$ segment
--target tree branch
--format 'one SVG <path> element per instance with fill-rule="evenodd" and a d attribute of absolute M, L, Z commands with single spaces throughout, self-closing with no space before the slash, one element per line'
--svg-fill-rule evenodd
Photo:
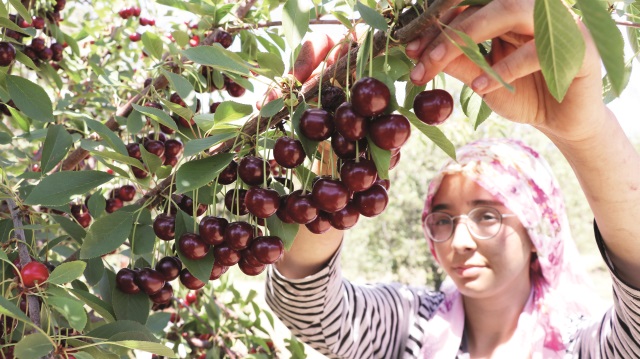
<path fill-rule="evenodd" d="M 255 3 L 258 0 L 244 0 L 238 7 L 236 10 L 236 17 L 240 19 L 244 18 L 251 8 Z"/>

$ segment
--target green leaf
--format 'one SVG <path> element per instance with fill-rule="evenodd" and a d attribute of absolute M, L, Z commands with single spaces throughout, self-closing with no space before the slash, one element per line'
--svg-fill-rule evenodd
<path fill-rule="evenodd" d="M 627 26 L 627 36 L 629 40 L 630 45 L 636 59 L 640 60 L 640 28 L 631 26 Z M 640 20 L 640 2 L 634 2 L 626 6 L 625 11 L 628 14 L 627 17 L 631 22 L 636 22 Z"/>
<path fill-rule="evenodd" d="M 160 342 L 148 329 L 145 325 L 135 321 L 123 319 L 113 323 L 103 325 L 93 330 L 86 334 L 89 337 L 108 339 L 122 332 L 137 332 L 143 334 L 147 339 L 147 341 L 154 342 Z"/>
<path fill-rule="evenodd" d="M 228 165 L 233 158 L 234 154 L 230 153 L 222 153 L 207 158 L 191 161 L 184 164 L 179 168 L 176 174 L 176 184 L 177 188 L 176 193 L 182 193 L 194 190 L 203 186 L 204 186 L 216 178 L 221 171 Z"/>
<path fill-rule="evenodd" d="M 23 19 L 31 19 L 31 15 L 27 8 L 22 4 L 20 0 L 9 0 L 9 2 L 12 6 L 18 13 Z"/>
<path fill-rule="evenodd" d="M 345 13 L 340 11 L 331 11 L 330 13 L 338 20 L 348 29 L 351 30 L 353 29 L 353 25 Z"/>
<path fill-rule="evenodd" d="M 42 171 L 46 173 L 52 170 L 65 156 L 70 148 L 73 144 L 73 140 L 70 134 L 67 132 L 65 127 L 61 125 L 53 125 L 48 128 L 47 132 L 47 136 L 44 142 L 42 153 L 41 165 Z"/>
<path fill-rule="evenodd" d="M 154 58 L 158 60 L 162 60 L 163 50 L 163 43 L 161 39 L 157 35 L 149 31 L 145 31 L 142 35 L 143 50 L 149 55 Z"/>
<path fill-rule="evenodd" d="M 0 242 L 5 242 L 9 240 L 13 234 L 13 228 L 14 230 L 13 221 L 10 219 L 2 219 L 4 220 L 0 220 Z M 0 251 L 0 253 L 4 254 L 6 257 L 6 252 Z"/>
<path fill-rule="evenodd" d="M 139 255 L 150 253 L 153 251 L 156 240 L 155 232 L 151 226 L 142 226 L 138 225 L 140 226 L 135 227 L 135 231 L 134 240 L 132 241 L 131 248 L 134 254 Z"/>
<path fill-rule="evenodd" d="M 122 140 L 114 131 L 110 129 L 104 124 L 98 121 L 91 119 L 85 119 L 85 123 L 94 131 L 99 134 L 101 138 L 109 144 L 113 150 L 123 155 L 128 155 L 126 146 Z"/>
<path fill-rule="evenodd" d="M 96 296 L 86 291 L 82 290 L 74 289 L 70 289 L 69 291 L 78 298 L 91 308 L 103 318 L 104 318 L 107 323 L 115 322 L 115 315 L 111 306 Z"/>
<path fill-rule="evenodd" d="M 285 70 L 285 65 L 279 53 L 260 52 L 257 55 L 256 59 L 260 67 L 254 69 L 254 71 L 264 75 L 273 79 L 276 77 L 282 76 Z"/>
<path fill-rule="evenodd" d="M 87 206 L 91 215 L 95 219 L 101 217 L 106 211 L 106 199 L 100 193 L 96 192 L 90 196 L 87 202 Z"/>
<path fill-rule="evenodd" d="M 170 358 L 177 358 L 176 354 L 169 348 L 163 344 L 150 342 L 130 340 L 121 341 L 109 342 L 109 344 L 116 345 L 124 347 L 131 349 L 135 349 L 156 354 Z"/>
<path fill-rule="evenodd" d="M 250 105 L 240 103 L 232 101 L 225 101 L 220 103 L 216 110 L 214 114 L 214 121 L 215 125 L 230 122 L 240 119 L 249 115 L 253 112 L 253 107 Z"/>
<path fill-rule="evenodd" d="M 302 42 L 302 40 L 309 28 L 309 9 L 307 3 L 308 2 L 295 0 L 287 0 L 282 11 L 282 26 L 286 40 L 291 49 L 296 49 Z"/>
<path fill-rule="evenodd" d="M 261 117 L 268 118 L 272 117 L 278 113 L 284 106 L 284 98 L 280 97 L 280 98 L 273 100 L 269 102 L 261 109 L 260 114 Z"/>
<path fill-rule="evenodd" d="M 66 217 L 58 215 L 53 214 L 52 216 L 55 221 L 59 223 L 62 229 L 73 239 L 81 245 L 86 235 L 85 229 L 76 222 Z"/>
<path fill-rule="evenodd" d="M 488 4 L 493 0 L 465 0 L 458 4 L 459 8 L 461 6 L 483 6 Z"/>
<path fill-rule="evenodd" d="M 577 4 L 582 13 L 582 19 L 584 23 L 589 30 L 598 50 L 610 81 L 613 90 L 618 96 L 622 93 L 625 83 L 624 42 L 623 37 L 605 6 L 607 4 L 598 0 L 578 0 Z"/>
<path fill-rule="evenodd" d="M 267 218 L 267 227 L 271 235 L 278 236 L 283 242 L 285 250 L 289 250 L 291 247 L 299 229 L 299 224 L 295 223 L 289 224 L 283 222 L 276 216 L 272 216 Z"/>
<path fill-rule="evenodd" d="M 181 98 L 186 101 L 188 99 L 192 98 L 194 94 L 194 89 L 191 83 L 187 79 L 180 75 L 162 69 L 161 71 L 163 75 L 167 78 L 171 85 L 176 91 Z"/>
<path fill-rule="evenodd" d="M 356 64 L 356 74 L 355 72 L 356 79 L 360 79 L 364 75 L 365 68 L 368 63 L 369 59 L 371 45 L 371 41 L 373 36 L 373 29 L 368 29 L 364 38 L 359 48 L 357 53 Z"/>
<path fill-rule="evenodd" d="M 144 165 L 137 159 L 120 153 L 108 151 L 100 151 L 89 149 L 87 149 L 91 154 L 97 157 L 113 160 L 119 162 L 135 167 L 142 169 L 145 169 Z"/>
<path fill-rule="evenodd" d="M 307 158 L 311 160 L 316 153 L 319 142 L 311 140 L 301 134 L 300 127 L 300 120 L 305 111 L 309 108 L 305 101 L 298 105 L 291 119 L 296 134 L 301 143 L 306 154 Z"/>
<path fill-rule="evenodd" d="M 90 286 L 94 286 L 100 282 L 103 277 L 105 273 L 105 269 L 104 264 L 101 257 L 97 257 L 86 260 L 87 264 L 88 264 L 85 270 L 84 274 L 86 281 Z"/>
<path fill-rule="evenodd" d="M 16 60 L 21 63 L 32 69 L 36 71 L 38 71 L 38 67 L 34 64 L 33 60 L 32 60 L 21 51 L 17 49 L 16 50 Z"/>
<path fill-rule="evenodd" d="M 86 263 L 82 261 L 73 261 L 71 262 L 63 263 L 56 267 L 50 275 L 48 281 L 49 283 L 56 284 L 64 284 L 72 281 L 80 277 L 83 273 L 86 267 Z"/>
<path fill-rule="evenodd" d="M 369 150 L 371 154 L 376 167 L 378 173 L 378 177 L 384 180 L 389 179 L 389 170 L 390 164 L 391 152 L 383 149 L 379 147 L 367 136 Z"/>
<path fill-rule="evenodd" d="M 82 245 L 80 254 L 80 258 L 87 259 L 97 257 L 108 253 L 118 248 L 127 239 L 134 221 L 134 214 L 121 209 L 120 210 L 99 218 L 92 224 Z"/>
<path fill-rule="evenodd" d="M 231 131 L 222 131 L 210 134 L 211 136 L 201 139 L 191 140 L 185 144 L 184 149 L 184 157 L 188 157 L 192 156 L 212 147 L 214 145 L 235 137 L 238 131 L 236 128 Z"/>
<path fill-rule="evenodd" d="M 13 137 L 11 134 L 4 132 L 0 132 L 0 145 L 5 145 L 9 144 L 13 141 Z"/>
<path fill-rule="evenodd" d="M 66 319 L 72 328 L 82 332 L 87 323 L 87 316 L 82 303 L 76 300 L 62 297 L 53 296 L 49 296 L 47 302 L 50 305 Z"/>
<path fill-rule="evenodd" d="M 488 63 L 475 42 L 467 35 L 463 32 L 456 30 L 451 27 L 443 25 L 448 29 L 454 33 L 463 40 L 463 44 L 460 44 L 448 36 L 446 32 L 442 32 L 449 40 L 452 43 L 462 51 L 465 55 L 488 75 L 503 85 L 507 89 L 512 92 L 515 91 L 513 87 L 505 82 L 493 69 Z"/>
<path fill-rule="evenodd" d="M 112 305 L 115 314 L 118 321 L 125 320 L 132 320 L 144 325 L 148 318 L 151 307 L 151 302 L 148 295 L 142 292 L 135 294 L 125 294 L 115 287 L 112 289 Z"/>
<path fill-rule="evenodd" d="M 234 53 L 225 49 L 217 43 L 212 46 L 200 46 L 187 49 L 182 51 L 184 56 L 198 64 L 210 66 L 217 70 L 233 72 L 245 75 L 250 75 L 249 67 L 244 60 Z"/>
<path fill-rule="evenodd" d="M 165 312 L 156 312 L 151 314 L 147 322 L 146 326 L 149 330 L 155 334 L 164 335 L 164 330 L 167 326 L 171 317 L 171 313 Z"/>
<path fill-rule="evenodd" d="M 581 33 L 570 12 L 561 0 L 536 0 L 534 8 L 534 30 L 536 47 L 543 75 L 550 93 L 558 102 L 562 101 L 570 85 L 581 67 L 585 52 L 585 44 Z"/>
<path fill-rule="evenodd" d="M 403 115 L 419 130 L 428 137 L 450 157 L 455 160 L 456 156 L 455 147 L 439 128 L 435 126 L 430 126 L 426 124 L 421 121 L 411 112 L 403 108 L 396 109 Z"/>
<path fill-rule="evenodd" d="M 104 172 L 90 170 L 88 171 L 64 171 L 54 173 L 44 178 L 31 192 L 25 200 L 25 204 L 32 205 L 38 204 L 48 206 L 62 205 L 70 202 L 72 196 L 77 195 L 84 194 L 107 182 L 113 178 L 113 176 Z"/>
<path fill-rule="evenodd" d="M 308 192 L 312 190 L 312 183 L 313 179 L 318 176 L 314 172 L 301 165 L 301 166 L 296 167 L 295 172 L 295 174 L 298 179 L 302 185 L 301 188 L 305 188 Z"/>
<path fill-rule="evenodd" d="M 355 8 L 360 14 L 365 23 L 373 28 L 378 29 L 376 30 L 386 31 L 388 27 L 387 21 L 378 11 L 367 6 L 358 1 Z"/>
<path fill-rule="evenodd" d="M 148 168 L 149 172 L 154 173 L 155 173 L 162 164 L 163 162 L 161 158 L 147 151 L 144 146 L 139 146 L 142 158 L 144 163 Z"/>
<path fill-rule="evenodd" d="M 11 114 L 11 116 L 17 123 L 20 128 L 24 131 L 28 133 L 30 132 L 30 124 L 31 122 L 22 112 L 17 109 L 10 106 L 7 106 Z"/>
<path fill-rule="evenodd" d="M 147 116 L 153 120 L 167 127 L 176 131 L 179 130 L 174 120 L 166 113 L 162 110 L 150 107 L 137 105 L 138 104 L 132 104 L 133 108 L 137 111 Z"/>
<path fill-rule="evenodd" d="M 8 300 L 2 296 L 0 296 L 0 314 L 18 319 L 19 320 L 27 323 L 31 323 L 30 318 L 26 316 L 26 314 L 21 311 L 16 305 Z"/>
<path fill-rule="evenodd" d="M 11 98 L 14 102 L 17 108 L 30 118 L 36 121 L 46 122 L 50 122 L 54 121 L 52 104 L 51 100 L 43 88 L 36 84 L 22 77 L 7 74 L 6 79 L 7 87 Z"/>
<path fill-rule="evenodd" d="M 52 351 L 54 347 L 47 336 L 39 332 L 25 336 L 14 346 L 14 355 L 19 359 L 31 359 L 44 357 Z"/>
<path fill-rule="evenodd" d="M 474 129 L 478 128 L 480 124 L 484 122 L 490 115 L 492 111 L 484 101 L 482 97 L 477 94 L 469 87 L 465 85 L 462 89 L 460 96 L 460 102 L 462 109 L 465 114 L 474 124 Z"/>
<path fill-rule="evenodd" d="M 176 44 L 180 47 L 184 47 L 188 44 L 190 39 L 188 33 L 184 31 L 178 30 L 176 30 L 171 33 L 176 42 Z"/>

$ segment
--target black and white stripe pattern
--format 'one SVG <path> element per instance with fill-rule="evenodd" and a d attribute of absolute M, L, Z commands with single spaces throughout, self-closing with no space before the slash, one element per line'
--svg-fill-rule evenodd
<path fill-rule="evenodd" d="M 423 336 L 429 320 L 444 298 L 443 293 L 397 284 L 355 285 L 342 278 L 338 251 L 327 266 L 317 274 L 300 280 L 289 280 L 280 275 L 273 267 L 268 272 L 266 297 L 267 303 L 288 328 L 301 340 L 330 358 L 419 358 Z M 581 318 L 572 321 L 568 329 L 572 334 L 567 335 L 567 358 L 640 358 L 640 291 L 624 284 L 614 274 L 614 306 L 601 319 L 594 321 Z M 596 230 L 596 237 L 599 245 L 604 245 Z"/>

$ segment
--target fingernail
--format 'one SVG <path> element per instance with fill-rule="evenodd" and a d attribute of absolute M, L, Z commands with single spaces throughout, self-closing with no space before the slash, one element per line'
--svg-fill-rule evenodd
<path fill-rule="evenodd" d="M 418 49 L 420 45 L 420 42 L 418 41 L 411 41 L 406 47 L 406 51 L 414 51 Z"/>
<path fill-rule="evenodd" d="M 412 80 L 416 81 L 420 81 L 422 78 L 424 74 L 424 65 L 420 62 L 412 71 L 410 76 Z"/>
<path fill-rule="evenodd" d="M 472 88 L 476 91 L 481 91 L 488 86 L 488 79 L 483 75 L 482 75 L 478 77 L 472 82 Z"/>
<path fill-rule="evenodd" d="M 444 57 L 445 51 L 445 47 L 442 43 L 438 45 L 429 53 L 429 57 L 434 61 L 439 61 Z"/>

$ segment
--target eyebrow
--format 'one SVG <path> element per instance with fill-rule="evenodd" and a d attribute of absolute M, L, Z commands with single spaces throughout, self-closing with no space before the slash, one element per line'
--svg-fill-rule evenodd
<path fill-rule="evenodd" d="M 498 201 L 490 200 L 474 200 L 470 202 L 467 202 L 473 206 L 473 207 L 484 206 L 494 207 L 499 206 L 504 206 L 504 204 Z M 444 203 L 442 203 L 432 207 L 431 212 L 441 211 L 444 210 L 451 209 L 451 205 Z"/>

